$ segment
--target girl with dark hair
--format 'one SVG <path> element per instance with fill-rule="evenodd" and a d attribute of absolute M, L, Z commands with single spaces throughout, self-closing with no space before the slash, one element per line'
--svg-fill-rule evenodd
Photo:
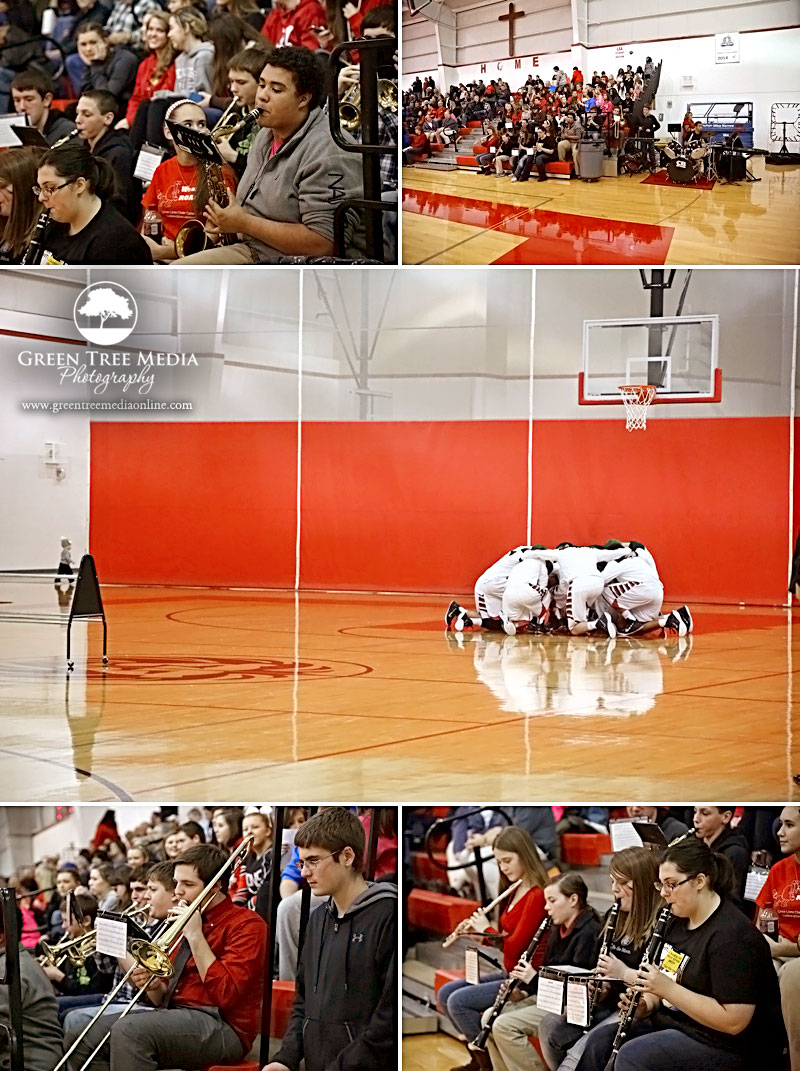
<path fill-rule="evenodd" d="M 217 0 L 211 16 L 212 23 L 226 14 L 231 15 L 246 22 L 259 33 L 264 22 L 264 14 L 254 0 Z"/>
<path fill-rule="evenodd" d="M 493 844 L 493 852 L 501 874 L 500 887 L 501 892 L 518 880 L 519 885 L 504 903 L 499 921 L 503 942 L 503 959 L 505 970 L 509 974 L 530 942 L 545 914 L 544 890 L 549 880 L 534 843 L 528 833 L 519 827 L 507 826 L 499 833 Z M 469 985 L 466 981 L 456 980 L 445 984 L 438 992 L 439 1008 L 447 1014 L 460 1032 L 470 1041 L 479 1032 L 482 1013 L 492 1006 L 506 975 L 498 972 L 477 985 Z M 465 922 L 462 933 L 498 933 L 489 923 L 486 913 L 480 908 Z M 478 1068 L 477 1059 L 473 1056 L 465 1068 Z M 544 950 L 542 945 L 536 959 L 537 965 L 542 961 Z"/>
<path fill-rule="evenodd" d="M 40 147 L 26 147 L 8 150 L 0 155 L 0 263 L 15 264 L 20 262 L 28 244 L 32 230 L 38 216 L 38 204 L 31 190 L 36 181 L 38 165 L 43 153 Z"/>
<path fill-rule="evenodd" d="M 552 922 L 542 966 L 566 965 L 589 968 L 596 963 L 596 943 L 601 921 L 587 902 L 588 890 L 582 875 L 569 871 L 554 879 L 545 889 L 545 909 Z M 519 984 L 514 1003 L 508 1003 L 495 1021 L 488 1042 L 488 1050 L 494 1071 L 513 1071 L 530 1067 L 534 1071 L 540 1064 L 527 1038 L 538 1033 L 539 1025 L 548 1014 L 537 1006 L 538 963 L 519 962 L 511 972 L 511 977 L 517 979 Z"/>
<path fill-rule="evenodd" d="M 152 258 L 144 240 L 110 202 L 115 193 L 114 174 L 109 162 L 92 154 L 84 143 L 75 138 L 71 143 L 50 150 L 43 156 L 38 169 L 38 184 L 32 189 L 50 216 L 42 237 L 42 263 L 74 265 L 83 264 L 151 264 Z M 106 834 L 103 839 L 118 838 L 115 825 L 111 834 Z"/>
<path fill-rule="evenodd" d="M 619 909 L 612 933 L 608 930 L 612 917 L 612 908 L 607 914 L 593 954 L 598 972 L 606 979 L 594 1003 L 594 1025 L 612 1015 L 616 1010 L 619 988 L 613 988 L 611 982 L 633 984 L 645 945 L 651 933 L 662 901 L 654 886 L 658 878 L 657 854 L 646 847 L 630 847 L 613 854 L 610 867 L 611 890 Z M 567 1022 L 566 1017 L 548 1014 L 539 1025 L 539 1036 L 543 1057 L 550 1071 L 573 1071 L 577 1066 L 588 1036 L 582 1028 Z M 604 944 L 608 946 L 607 954 L 599 955 Z"/>
<path fill-rule="evenodd" d="M 239 846 L 243 839 L 242 835 L 243 813 L 240 808 L 230 807 L 220 807 L 215 809 L 212 815 L 212 827 L 215 840 L 218 846 L 228 854 L 232 854 Z M 247 885 L 245 864 L 242 859 L 234 868 L 230 878 L 228 893 L 236 903 L 240 903 L 247 899 Z"/>
<path fill-rule="evenodd" d="M 673 913 L 656 963 L 639 967 L 635 988 L 642 994 L 628 1038 L 620 1048 L 615 1071 L 749 1071 L 751 1067 L 779 1068 L 785 1036 L 780 1014 L 777 977 L 764 938 L 729 899 L 732 889 L 732 867 L 723 856 L 713 853 L 700 838 L 691 838 L 666 849 L 659 867 L 658 889 Z M 603 1071 L 610 1056 L 618 1024 L 604 1023 L 589 1034 L 578 1071 Z"/>

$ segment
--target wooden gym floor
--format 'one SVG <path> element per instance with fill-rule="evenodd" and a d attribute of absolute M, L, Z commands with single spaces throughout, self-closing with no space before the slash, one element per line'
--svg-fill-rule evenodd
<path fill-rule="evenodd" d="M 442 619 L 447 597 L 305 593 L 165 588 L 105 587 L 111 665 L 104 671 L 99 661 L 101 625 L 79 621 L 73 628 L 76 666 L 68 681 L 64 668 L 65 629 L 54 623 L 26 623 L 4 616 L 31 609 L 63 615 L 51 585 L 0 585 L 0 782 L 4 801 L 201 800 L 211 798 L 295 798 L 418 801 L 421 797 L 548 800 L 569 794 L 571 799 L 659 799 L 730 798 L 749 800 L 800 798 L 791 776 L 800 771 L 800 713 L 791 682 L 798 644 L 785 609 L 695 607 L 696 632 L 689 639 L 599 640 L 486 634 L 445 635 Z"/>
<path fill-rule="evenodd" d="M 760 183 L 719 184 L 706 191 L 690 186 L 665 186 L 645 184 L 641 175 L 604 178 L 596 183 L 552 179 L 512 184 L 509 177 L 487 177 L 468 171 L 439 172 L 403 167 L 403 264 L 582 264 L 767 265 L 800 263 L 800 166 L 765 166 L 764 157 L 753 157 L 750 164 Z"/>

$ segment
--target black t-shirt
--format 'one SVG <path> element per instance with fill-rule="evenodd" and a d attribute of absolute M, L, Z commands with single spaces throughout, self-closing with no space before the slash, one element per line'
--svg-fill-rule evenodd
<path fill-rule="evenodd" d="M 749 1026 L 738 1035 L 729 1035 L 702 1025 L 682 1012 L 663 1003 L 652 1018 L 653 1023 L 664 1028 L 676 1028 L 699 1041 L 751 1058 L 754 1066 L 767 1068 L 778 1067 L 785 1036 L 781 1014 L 778 981 L 766 941 L 733 903 L 724 899 L 705 923 L 693 930 L 687 930 L 685 920 L 673 917 L 668 924 L 659 963 L 662 969 L 669 969 L 680 985 L 693 992 L 712 997 L 723 1004 L 755 1004 L 755 1011 Z"/>
<path fill-rule="evenodd" d="M 71 265 L 86 264 L 152 264 L 152 257 L 145 241 L 111 204 L 103 203 L 101 209 L 85 227 L 75 235 L 69 236 L 67 224 L 51 222 L 44 233 L 42 263 Z"/>
<path fill-rule="evenodd" d="M 629 937 L 618 936 L 611 939 L 609 946 L 609 953 L 624 963 L 626 967 L 636 970 L 639 967 L 648 937 L 635 944 Z M 623 983 L 616 980 L 611 980 L 611 986 L 608 992 L 599 1002 L 601 1006 L 605 1006 L 615 1010 L 619 1000 L 620 993 Z M 611 908 L 603 920 L 603 927 L 598 933 L 595 946 L 593 967 L 597 961 L 602 946 L 604 930 Z"/>
<path fill-rule="evenodd" d="M 750 859 L 750 849 L 746 838 L 741 832 L 728 826 L 722 832 L 709 846 L 712 851 L 722 854 L 729 860 L 734 872 L 734 886 L 735 894 L 732 898 L 738 907 L 744 910 L 744 894 L 747 875 Z"/>

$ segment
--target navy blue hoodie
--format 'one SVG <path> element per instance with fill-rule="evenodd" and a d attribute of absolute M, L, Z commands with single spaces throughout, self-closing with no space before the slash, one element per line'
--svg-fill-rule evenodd
<path fill-rule="evenodd" d="M 332 899 L 311 914 L 297 975 L 295 1000 L 281 1048 L 273 1059 L 296 1071 L 304 1057 L 306 1071 L 383 1071 L 397 1066 L 396 967 L 397 887 L 389 883 L 375 882 L 355 899 L 341 919 Z"/>

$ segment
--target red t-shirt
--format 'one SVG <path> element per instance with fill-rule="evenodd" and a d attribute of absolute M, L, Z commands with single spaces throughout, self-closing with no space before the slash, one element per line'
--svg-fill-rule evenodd
<path fill-rule="evenodd" d="M 170 1006 L 215 1007 L 240 1038 L 247 1053 L 260 1029 L 263 981 L 267 930 L 265 922 L 253 911 L 234 905 L 228 897 L 203 914 L 203 935 L 216 958 L 207 971 L 205 980 L 201 979 L 193 958 L 189 959 L 179 979 Z"/>
<path fill-rule="evenodd" d="M 150 99 L 157 90 L 173 90 L 175 83 L 175 66 L 172 62 L 158 80 L 154 84 L 151 80 L 157 64 L 157 56 L 151 52 L 138 67 L 134 89 L 127 108 L 125 117 L 129 124 L 132 124 L 141 100 Z"/>
<path fill-rule="evenodd" d="M 158 212 L 163 224 L 164 235 L 173 242 L 180 228 L 189 220 L 196 218 L 194 199 L 199 172 L 199 164 L 184 166 L 179 163 L 176 157 L 171 157 L 158 166 L 151 182 L 142 199 L 144 209 L 154 208 Z M 226 167 L 223 172 L 227 186 L 235 193 L 237 180 Z"/>
<path fill-rule="evenodd" d="M 503 959 L 506 970 L 509 974 L 531 941 L 545 914 L 545 901 L 543 889 L 535 887 L 530 890 L 510 908 L 503 911 L 499 920 L 501 933 L 506 934 L 503 946 Z M 540 966 L 545 952 L 545 942 L 541 942 L 533 961 L 534 966 Z M 496 933 L 491 927 L 487 932 Z"/>
<path fill-rule="evenodd" d="M 261 33 L 276 47 L 294 46 L 307 48 L 313 51 L 323 48 L 311 27 L 327 27 L 327 18 L 325 10 L 319 0 L 300 0 L 299 4 L 290 11 L 277 7 L 273 7 L 262 26 Z"/>
<path fill-rule="evenodd" d="M 776 863 L 770 870 L 767 880 L 757 898 L 758 907 L 771 906 L 779 916 L 779 932 L 781 936 L 796 942 L 800 935 L 800 865 L 792 854 Z"/>

